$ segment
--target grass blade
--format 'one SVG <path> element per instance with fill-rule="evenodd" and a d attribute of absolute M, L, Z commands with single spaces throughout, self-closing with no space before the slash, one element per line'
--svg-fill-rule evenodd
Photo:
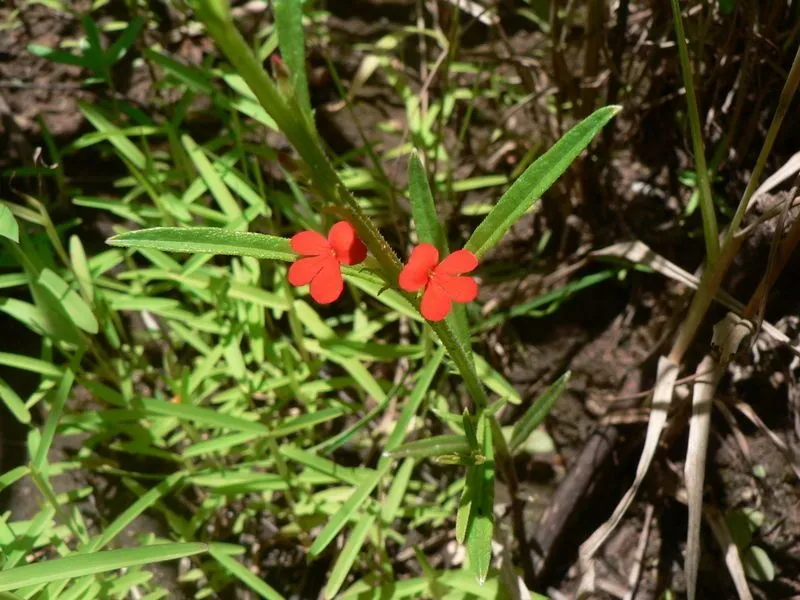
<path fill-rule="evenodd" d="M 31 415 L 23 400 L 19 396 L 1 377 L 0 380 L 0 398 L 6 405 L 9 410 L 20 423 L 27 424 L 31 423 Z"/>
<path fill-rule="evenodd" d="M 95 334 L 99 332 L 99 325 L 89 305 L 59 276 L 54 272 L 46 268 L 39 274 L 38 283 L 42 288 L 46 289 L 63 309 L 67 316 L 75 326 L 88 333 Z"/>
<path fill-rule="evenodd" d="M 125 568 L 177 559 L 202 553 L 208 550 L 207 544 L 197 543 L 169 543 L 127 549 L 113 550 L 84 555 L 78 554 L 28 565 L 0 572 L 0 591 L 13 590 L 35 584 L 40 584 L 63 579 L 70 579 Z"/>
<path fill-rule="evenodd" d="M 112 65 L 123 57 L 136 40 L 144 21 L 141 17 L 137 16 L 131 20 L 126 28 L 120 36 L 109 48 L 105 54 L 105 61 L 108 66 Z"/>
<path fill-rule="evenodd" d="M 240 224 L 238 228 L 246 228 L 241 208 L 220 176 L 203 151 L 189 135 L 183 135 L 181 140 L 188 154 L 206 185 L 219 206 L 232 223 L 236 222 Z"/>
<path fill-rule="evenodd" d="M 533 432 L 543 421 L 552 408 L 555 402 L 565 390 L 570 378 L 571 373 L 567 370 L 561 377 L 539 396 L 520 419 L 515 423 L 509 443 L 509 449 L 512 453 L 523 444 Z"/>
<path fill-rule="evenodd" d="M 67 369 L 63 375 L 58 387 L 55 391 L 51 408 L 41 434 L 41 438 L 33 463 L 34 471 L 38 472 L 42 472 L 46 463 L 47 458 L 47 454 L 53 441 L 58 423 L 60 422 L 65 404 L 75 378 L 75 375 L 71 369 Z"/>
<path fill-rule="evenodd" d="M 0 236 L 1 236 L 14 242 L 19 242 L 19 226 L 10 209 L 4 204 L 0 204 Z"/>
<path fill-rule="evenodd" d="M 96 107 L 90 104 L 79 102 L 79 107 L 81 111 L 87 119 L 97 130 L 106 134 L 109 136 L 109 140 L 121 156 L 139 170 L 144 170 L 148 164 L 144 154 L 126 137 L 122 131 L 118 128 Z"/>
<path fill-rule="evenodd" d="M 328 582 L 324 590 L 324 597 L 327 599 L 333 599 L 339 591 L 355 561 L 359 552 L 370 529 L 373 525 L 376 517 L 373 515 L 368 515 L 358 521 L 336 561 L 329 577 Z"/>
<path fill-rule="evenodd" d="M 252 590 L 267 600 L 283 600 L 283 596 L 229 555 L 223 548 L 222 544 L 211 544 L 209 547 L 209 553 L 220 565 L 224 569 L 244 583 Z"/>
<path fill-rule="evenodd" d="M 197 406 L 182 404 L 173 404 L 162 400 L 140 399 L 141 405 L 148 414 L 152 415 L 171 416 L 181 420 L 235 431 L 265 435 L 271 435 L 271 430 L 260 422 L 251 421 L 219 412 L 213 409 Z"/>
<path fill-rule="evenodd" d="M 406 434 L 409 425 L 431 384 L 444 356 L 444 349 L 440 348 L 434 354 L 424 368 L 419 374 L 417 382 L 408 400 L 404 405 L 403 410 L 395 423 L 394 429 L 387 442 L 385 449 L 386 452 L 391 452 L 400 446 Z"/>
<path fill-rule="evenodd" d="M 700 120 L 694 86 L 694 77 L 683 27 L 679 0 L 671 0 L 671 4 L 679 54 L 680 63 L 686 98 L 695 160 L 700 205 L 702 217 L 704 238 L 706 249 L 706 258 L 709 268 L 713 265 L 719 253 L 718 229 L 709 177 L 709 171 L 705 157 L 705 151 Z"/>
<path fill-rule="evenodd" d="M 381 505 L 380 516 L 381 522 L 386 526 L 391 526 L 396 516 L 404 496 L 409 484 L 415 461 L 409 458 L 404 461 L 394 475 L 391 486 L 384 500 Z"/>
<path fill-rule="evenodd" d="M 0 352 L 0 365 L 38 373 L 46 377 L 57 378 L 62 376 L 63 370 L 57 366 L 49 362 L 32 357 L 18 354 Z"/>
<path fill-rule="evenodd" d="M 156 486 L 149 490 L 118 516 L 114 521 L 104 528 L 101 535 L 93 541 L 91 546 L 93 550 L 104 547 L 141 514 L 158 501 L 165 495 L 184 477 L 184 473 L 179 472 L 173 474 L 159 482 Z"/>

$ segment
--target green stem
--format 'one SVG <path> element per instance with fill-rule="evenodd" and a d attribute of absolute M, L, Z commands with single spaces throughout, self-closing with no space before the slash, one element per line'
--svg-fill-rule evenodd
<path fill-rule="evenodd" d="M 484 387 L 481 383 L 467 349 L 461 346 L 453 332 L 445 321 L 435 322 L 427 322 L 439 338 L 459 371 L 469 392 L 479 412 L 488 405 L 488 397 Z"/>
<path fill-rule="evenodd" d="M 694 86 L 692 70 L 682 22 L 679 0 L 671 0 L 680 61 L 686 96 L 696 169 L 700 205 L 702 216 L 704 236 L 706 248 L 706 261 L 709 268 L 713 266 L 716 261 L 719 250 L 718 229 L 709 178 L 709 173 L 705 157 L 705 151 Z"/>
<path fill-rule="evenodd" d="M 195 0 L 192 4 L 211 35 L 263 106 L 306 163 L 315 187 L 326 202 L 346 212 L 362 240 L 379 263 L 387 283 L 395 289 L 402 264 L 373 222 L 364 214 L 353 195 L 347 190 L 327 156 L 323 147 L 313 128 L 302 116 L 302 111 L 293 109 L 267 74 L 233 23 L 227 0 Z M 465 384 L 477 407 L 482 408 L 488 404 L 488 397 L 470 359 L 469 350 L 461 345 L 454 334 L 444 322 L 436 323 L 429 322 L 464 379 Z M 418 301 L 414 295 L 405 293 L 406 298 L 418 309 Z"/>

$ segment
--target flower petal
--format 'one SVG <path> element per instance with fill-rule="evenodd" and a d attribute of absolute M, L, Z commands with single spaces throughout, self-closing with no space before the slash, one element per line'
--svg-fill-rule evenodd
<path fill-rule="evenodd" d="M 446 293 L 453 301 L 461 303 L 467 303 L 475 300 L 478 294 L 478 286 L 476 282 L 472 277 L 466 276 L 454 276 L 443 274 L 437 274 L 435 281 L 442 287 Z"/>
<path fill-rule="evenodd" d="M 292 250 L 299 254 L 307 256 L 316 256 L 328 253 L 331 247 L 327 239 L 319 233 L 314 231 L 307 230 L 297 233 L 292 237 L 290 242 Z"/>
<path fill-rule="evenodd" d="M 452 305 L 451 299 L 441 286 L 435 282 L 431 282 L 427 287 L 422 297 L 420 309 L 423 316 L 430 321 L 438 321 L 442 320 L 447 316 L 451 309 Z"/>
<path fill-rule="evenodd" d="M 313 299 L 320 304 L 328 304 L 338 299 L 343 290 L 343 279 L 339 264 L 333 257 L 328 257 L 322 263 L 322 268 L 311 281 L 310 292 Z"/>
<path fill-rule="evenodd" d="M 352 265 L 357 264 L 363 261 L 366 257 L 367 253 L 367 249 L 363 242 L 359 239 L 355 230 L 349 222 L 345 221 L 340 221 L 335 224 L 328 233 L 328 241 L 335 252 L 338 260 L 341 264 Z"/>
<path fill-rule="evenodd" d="M 435 266 L 438 261 L 439 252 L 434 245 L 423 243 L 415 247 L 410 256 L 408 262 L 400 273 L 398 284 L 404 291 L 414 292 L 420 290 L 429 282 L 429 273 Z"/>
<path fill-rule="evenodd" d="M 437 272 L 443 273 L 449 275 L 458 275 L 470 272 L 478 266 L 478 258 L 470 251 L 462 249 L 454 252 L 442 260 L 436 268 Z"/>
<path fill-rule="evenodd" d="M 327 257 L 313 256 L 312 257 L 302 258 L 294 262 L 290 267 L 288 273 L 288 279 L 291 284 L 295 286 L 300 286 L 307 285 L 322 269 Z"/>

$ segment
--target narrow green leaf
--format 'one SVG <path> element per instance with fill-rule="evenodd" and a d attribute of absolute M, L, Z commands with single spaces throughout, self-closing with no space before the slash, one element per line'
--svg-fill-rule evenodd
<path fill-rule="evenodd" d="M 23 424 L 29 424 L 31 421 L 31 415 L 23 400 L 19 396 L 1 377 L 0 380 L 0 398 L 6 405 L 11 413 Z"/>
<path fill-rule="evenodd" d="M 85 251 L 80 239 L 77 235 L 71 235 L 69 242 L 70 259 L 73 271 L 78 282 L 84 299 L 89 303 L 93 303 L 94 293 L 92 279 Z"/>
<path fill-rule="evenodd" d="M 19 242 L 19 227 L 13 214 L 9 208 L 4 204 L 0 203 L 0 237 L 3 237 L 17 243 Z"/>
<path fill-rule="evenodd" d="M 34 305 L 14 298 L 0 298 L 0 311 L 10 316 L 26 326 L 34 332 L 41 335 L 51 330 L 51 326 L 41 310 Z M 30 283 L 35 286 L 35 281 Z"/>
<path fill-rule="evenodd" d="M 76 326 L 90 334 L 96 334 L 99 330 L 99 325 L 89 305 L 59 276 L 54 272 L 46 268 L 41 271 L 37 283 L 49 291 L 69 318 Z"/>
<path fill-rule="evenodd" d="M 438 248 L 439 252 L 443 255 L 448 251 L 447 240 L 437 214 L 435 204 L 427 178 L 427 174 L 417 151 L 413 151 L 410 156 L 408 170 L 409 192 L 412 214 L 418 237 L 420 242 L 432 244 Z"/>
<path fill-rule="evenodd" d="M 4 568 L 8 571 L 13 570 L 20 561 L 34 549 L 42 533 L 47 530 L 52 530 L 56 525 L 51 521 L 55 513 L 55 509 L 50 503 L 46 503 L 29 522 L 24 522 L 19 525 L 28 525 L 17 534 L 12 533 L 13 537 L 6 542 L 10 547 L 4 545 L 4 550 L 8 553 L 5 555 Z M 0 581 L 1 583 L 3 573 L 0 573 Z M 10 544 L 13 540 L 14 544 Z"/>
<path fill-rule="evenodd" d="M 512 453 L 522 445 L 532 433 L 543 421 L 552 408 L 555 402 L 565 390 L 570 378 L 571 374 L 568 370 L 535 400 L 513 427 L 511 438 L 508 445 L 509 449 Z"/>
<path fill-rule="evenodd" d="M 111 66 L 123 57 L 136 40 L 144 21 L 140 16 L 135 16 L 129 23 L 123 32 L 105 53 L 105 61 L 107 66 Z"/>
<path fill-rule="evenodd" d="M 264 424 L 219 412 L 213 409 L 185 404 L 174 404 L 161 400 L 143 398 L 139 401 L 146 412 L 152 415 L 172 416 L 181 420 L 218 428 L 230 429 L 235 431 L 265 435 L 270 435 L 270 430 Z"/>
<path fill-rule="evenodd" d="M 416 384 L 408 400 L 405 404 L 401 413 L 395 423 L 394 428 L 386 443 L 385 452 L 391 452 L 399 447 L 405 437 L 409 425 L 416 413 L 421 403 L 428 391 L 444 356 L 444 348 L 439 348 L 434 354 L 424 368 L 419 374 Z"/>
<path fill-rule="evenodd" d="M 417 561 L 422 569 L 424 576 L 428 583 L 428 590 L 430 597 L 436 600 L 440 600 L 446 595 L 448 588 L 439 582 L 437 574 L 425 556 L 422 550 L 416 545 L 413 547 Z"/>
<path fill-rule="evenodd" d="M 184 65 L 165 55 L 158 53 L 151 49 L 145 49 L 144 54 L 145 58 L 157 64 L 168 73 L 184 84 L 191 90 L 209 96 L 213 96 L 215 91 L 214 86 L 203 71 L 197 68 Z"/>
<path fill-rule="evenodd" d="M 209 553 L 220 565 L 224 569 L 240 580 L 252 590 L 267 600 L 284 600 L 280 594 L 265 582 L 259 578 L 248 569 L 232 557 L 225 547 L 226 545 L 212 543 L 209 547 Z"/>
<path fill-rule="evenodd" d="M 468 466 L 465 476 L 465 485 L 460 499 L 456 517 L 456 526 L 455 530 L 457 542 L 463 545 L 466 540 L 466 536 L 472 514 L 472 508 L 475 495 L 475 489 L 477 482 L 478 472 L 480 465 Z"/>
<path fill-rule="evenodd" d="M 468 409 L 465 408 L 462 414 L 462 423 L 465 436 L 471 451 L 479 452 L 479 446 L 477 436 L 477 430 L 475 426 L 475 418 L 470 415 Z"/>
<path fill-rule="evenodd" d="M 392 461 L 387 461 L 382 463 L 370 477 L 365 478 L 328 522 L 325 527 L 308 550 L 310 556 L 317 556 L 327 547 L 377 486 L 381 479 L 391 469 Z"/>
<path fill-rule="evenodd" d="M 591 142 L 600 130 L 622 109 L 618 106 L 609 106 L 597 110 L 570 130 L 544 154 L 531 164 L 511 186 L 472 234 L 465 248 L 473 252 L 480 258 L 501 239 L 514 224 L 533 204 L 566 170 L 577 157 Z"/>
<path fill-rule="evenodd" d="M 24 273 L 8 273 L 0 275 L 0 289 L 4 289 L 24 286 L 28 280 L 27 275 Z"/>
<path fill-rule="evenodd" d="M 85 57 L 80 55 L 75 55 L 65 51 L 57 50 L 37 44 L 29 44 L 26 50 L 37 56 L 59 63 L 83 67 L 84 68 L 92 68 L 91 61 Z"/>
<path fill-rule="evenodd" d="M 431 597 L 425 593 L 430 589 L 429 580 L 425 577 L 420 577 L 385 581 L 384 585 L 378 585 L 370 572 L 368 576 L 354 584 L 339 596 L 339 600 L 397 600 L 427 598 Z M 481 600 L 498 600 L 512 598 L 497 577 L 490 578 L 482 585 L 477 582 L 472 574 L 462 569 L 455 570 L 436 570 L 433 575 L 439 583 L 452 589 L 452 592 L 444 597 L 450 599 L 458 598 Z M 531 600 L 548 600 L 543 596 L 532 593 Z"/>
<path fill-rule="evenodd" d="M 294 461 L 308 468 L 336 479 L 340 480 L 344 483 L 352 485 L 357 485 L 361 483 L 365 477 L 370 475 L 369 471 L 364 469 L 360 470 L 339 465 L 330 460 L 293 446 L 285 445 L 280 448 L 280 453 L 290 460 Z"/>
<path fill-rule="evenodd" d="M 138 248 L 152 248 L 168 252 L 199 253 L 241 256 L 249 256 L 261 259 L 269 259 L 290 262 L 298 257 L 291 249 L 289 239 L 255 233 L 239 232 L 218 228 L 185 228 L 159 227 L 122 233 L 108 239 L 107 243 L 112 246 Z"/>
<path fill-rule="evenodd" d="M 230 105 L 237 110 L 268 128 L 273 130 L 278 131 L 278 127 L 274 119 L 264 108 L 259 102 L 244 80 L 237 74 L 230 73 L 223 75 L 223 79 L 230 88 L 241 96 L 230 100 Z M 219 103 L 219 99 L 224 97 L 219 95 L 214 97 Z"/>
<path fill-rule="evenodd" d="M 47 459 L 47 455 L 54 438 L 57 426 L 61 419 L 66 401 L 75 379 L 75 374 L 71 369 L 67 369 L 64 373 L 58 386 L 52 394 L 53 398 L 49 413 L 44 425 L 36 454 L 33 461 L 34 468 L 35 472 L 43 472 Z"/>
<path fill-rule="evenodd" d="M 757 581 L 768 582 L 774 580 L 776 573 L 774 564 L 765 550 L 758 546 L 752 546 L 742 553 L 742 562 L 746 573 L 749 578 Z"/>
<path fill-rule="evenodd" d="M 381 504 L 380 519 L 385 526 L 390 527 L 393 523 L 408 487 L 415 462 L 414 459 L 409 458 L 404 460 L 400 467 L 394 474 L 390 488 L 384 500 Z"/>
<path fill-rule="evenodd" d="M 277 0 L 275 7 L 275 16 L 277 27 L 279 48 L 283 59 L 289 70 L 291 89 L 295 100 L 309 123 L 313 123 L 313 117 L 312 113 L 307 80 L 304 44 L 303 15 L 303 0 Z"/>
<path fill-rule="evenodd" d="M 29 467 L 25 466 L 18 466 L 11 470 L 6 472 L 0 476 L 0 491 L 13 484 L 20 479 L 28 474 L 30 471 Z"/>
<path fill-rule="evenodd" d="M 78 206 L 83 206 L 107 211 L 115 215 L 141 225 L 145 225 L 145 220 L 140 216 L 138 207 L 123 204 L 118 200 L 111 200 L 100 198 L 83 196 L 73 198 L 73 203 Z"/>
<path fill-rule="evenodd" d="M 466 437 L 463 435 L 440 435 L 406 443 L 389 452 L 385 452 L 384 455 L 396 458 L 412 457 L 418 459 L 433 456 L 439 456 L 449 454 L 468 454 L 470 451 L 470 447 Z"/>
<path fill-rule="evenodd" d="M 44 561 L 0 572 L 0 591 L 15 590 L 29 585 L 45 583 L 62 579 L 68 579 L 125 568 L 177 559 L 198 554 L 207 551 L 208 547 L 201 543 L 168 543 L 127 549 L 113 550 L 84 555 L 76 554 L 57 559 Z"/>
<path fill-rule="evenodd" d="M 103 46 L 97 24 L 89 14 L 86 14 L 80 19 L 86 35 L 86 44 L 81 47 L 82 54 L 90 62 L 89 65 L 94 70 L 102 70 L 104 66 L 103 51 Z"/>
<path fill-rule="evenodd" d="M 236 221 L 241 223 L 240 227 L 247 226 L 244 222 L 241 208 L 222 179 L 201 148 L 187 135 L 182 135 L 181 140 L 188 154 L 206 185 L 219 206 L 231 222 Z"/>
<path fill-rule="evenodd" d="M 82 102 L 79 102 L 79 108 L 93 126 L 100 131 L 109 135 L 109 140 L 123 158 L 131 163 L 137 169 L 142 170 L 146 168 L 147 162 L 144 154 L 102 113 L 100 109 L 93 105 Z"/>
<path fill-rule="evenodd" d="M 487 421 L 485 414 L 478 429 L 482 429 L 483 453 L 485 460 L 482 464 L 478 465 L 476 471 L 473 504 L 465 541 L 471 567 L 482 585 L 485 581 L 491 564 L 492 552 L 494 496 L 494 464 L 492 434 L 492 428 Z"/>
<path fill-rule="evenodd" d="M 385 457 L 379 462 L 377 470 L 370 476 L 363 479 L 361 483 L 328 522 L 323 530 L 317 537 L 309 550 L 310 556 L 315 556 L 322 552 L 335 537 L 379 483 L 381 479 L 391 468 L 393 461 Z M 440 348 L 434 355 L 431 360 L 420 373 L 415 387 L 400 416 L 395 423 L 395 427 L 386 444 L 386 451 L 394 450 L 401 444 L 406 434 L 407 429 L 418 408 L 429 388 L 438 369 L 444 354 L 444 349 Z"/>
<path fill-rule="evenodd" d="M 164 479 L 148 491 L 116 517 L 113 522 L 105 527 L 99 537 L 91 542 L 91 547 L 93 551 L 104 547 L 140 515 L 163 497 L 184 477 L 184 473 L 179 472 L 171 475 Z"/>
<path fill-rule="evenodd" d="M 333 599 L 339 591 L 353 565 L 370 529 L 373 525 L 376 517 L 373 515 L 368 515 L 358 520 L 345 545 L 338 557 L 329 577 L 328 582 L 324 590 L 324 597 L 327 599 Z"/>
<path fill-rule="evenodd" d="M 270 433 L 270 437 L 281 437 L 293 432 L 311 428 L 318 424 L 328 421 L 343 415 L 347 411 L 342 407 L 332 407 L 308 413 L 281 423 L 274 428 Z"/>
<path fill-rule="evenodd" d="M 217 452 L 228 452 L 234 446 L 246 444 L 258 438 L 258 434 L 250 433 L 235 433 L 214 438 L 193 444 L 185 448 L 181 455 L 185 458 L 189 458 Z"/>
<path fill-rule="evenodd" d="M 474 354 L 474 358 L 476 371 L 481 380 L 488 388 L 496 393 L 505 400 L 513 404 L 520 404 L 522 401 L 521 397 L 514 387 L 499 373 L 490 366 L 483 357 Z"/>
<path fill-rule="evenodd" d="M 63 374 L 63 369 L 49 362 L 29 356 L 18 354 L 0 352 L 0 365 L 38 373 L 46 377 L 57 378 Z"/>

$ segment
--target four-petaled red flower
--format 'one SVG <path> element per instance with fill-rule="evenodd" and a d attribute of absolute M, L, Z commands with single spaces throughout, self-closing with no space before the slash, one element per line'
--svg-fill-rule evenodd
<path fill-rule="evenodd" d="M 439 253 L 436 247 L 427 243 L 422 243 L 413 250 L 407 264 L 400 273 L 399 285 L 404 291 L 415 292 L 424 288 L 421 304 L 421 314 L 430 321 L 439 321 L 445 318 L 450 311 L 453 302 L 465 303 L 470 302 L 477 297 L 478 287 L 474 279 L 463 275 L 474 270 L 478 264 L 478 258 L 469 250 L 457 250 L 439 262 Z"/>
<path fill-rule="evenodd" d="M 330 229 L 327 239 L 318 232 L 308 230 L 299 232 L 291 238 L 291 248 L 297 253 L 306 257 L 299 259 L 292 264 L 288 273 L 289 282 L 295 286 L 302 286 L 310 283 L 310 294 L 315 301 L 321 304 L 333 303 L 343 292 L 343 280 L 340 265 L 354 265 L 363 261 L 367 254 L 367 248 L 357 236 L 354 228 L 347 221 L 339 221 Z"/>

